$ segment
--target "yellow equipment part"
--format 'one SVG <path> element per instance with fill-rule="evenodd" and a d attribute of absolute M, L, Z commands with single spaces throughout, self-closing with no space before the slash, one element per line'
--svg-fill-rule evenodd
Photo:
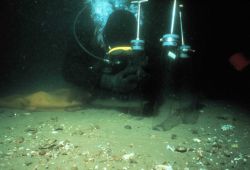
<path fill-rule="evenodd" d="M 112 53 L 116 53 L 119 52 L 117 53 L 122 52 L 131 52 L 132 50 L 133 49 L 129 46 L 122 46 L 118 47 L 110 48 L 108 52 L 109 55 L 112 55 Z"/>

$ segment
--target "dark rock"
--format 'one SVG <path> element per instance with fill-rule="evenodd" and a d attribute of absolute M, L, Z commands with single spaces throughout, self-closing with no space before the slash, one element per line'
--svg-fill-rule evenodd
<path fill-rule="evenodd" d="M 29 166 L 33 163 L 31 161 L 27 161 L 24 163 L 26 166 Z"/>
<path fill-rule="evenodd" d="M 36 129 L 38 128 L 34 128 L 30 127 L 28 128 L 27 129 L 26 127 L 25 132 L 33 134 L 36 134 L 38 130 Z"/>
<path fill-rule="evenodd" d="M 41 150 L 40 152 L 39 150 L 39 155 L 42 156 L 46 154 L 47 153 L 46 150 Z"/>
<path fill-rule="evenodd" d="M 62 131 L 63 129 L 63 127 L 56 127 L 55 126 L 54 131 Z"/>
<path fill-rule="evenodd" d="M 127 129 L 132 129 L 132 126 L 128 125 L 125 125 L 124 128 Z"/>
<path fill-rule="evenodd" d="M 223 156 L 230 157 L 231 156 L 231 152 L 228 150 L 224 150 L 223 154 L 225 155 Z"/>
<path fill-rule="evenodd" d="M 57 140 L 56 139 L 54 140 L 49 140 L 44 144 L 39 147 L 39 149 L 53 149 L 56 145 Z"/>
<path fill-rule="evenodd" d="M 176 134 L 172 134 L 171 137 L 172 141 L 173 140 L 177 138 L 177 135 Z"/>
<path fill-rule="evenodd" d="M 18 137 L 15 139 L 15 143 L 18 144 L 25 142 L 24 141 L 24 137 Z"/>
<path fill-rule="evenodd" d="M 193 129 L 191 130 L 192 134 L 198 134 L 198 130 L 197 129 Z"/>

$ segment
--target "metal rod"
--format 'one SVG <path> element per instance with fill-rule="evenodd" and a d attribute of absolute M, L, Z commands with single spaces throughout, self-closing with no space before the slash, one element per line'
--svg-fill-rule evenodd
<path fill-rule="evenodd" d="M 138 3 L 138 7 L 137 20 L 137 33 L 136 40 L 140 40 L 140 24 L 141 10 L 141 3 L 149 1 L 147 0 L 140 0 L 138 1 L 133 1 L 130 3 Z"/>
<path fill-rule="evenodd" d="M 131 3 L 139 3 L 148 2 L 148 0 L 141 0 L 137 1 L 131 1 Z"/>
<path fill-rule="evenodd" d="M 181 11 L 179 12 L 180 22 L 181 36 L 181 42 L 183 46 L 185 44 L 184 39 L 183 27 L 182 22 L 182 12 Z"/>
<path fill-rule="evenodd" d="M 175 21 L 176 7 L 176 0 L 174 0 L 173 10 L 172 13 L 172 17 L 171 30 L 171 34 L 173 34 Z"/>
<path fill-rule="evenodd" d="M 140 38 L 139 39 L 140 33 L 140 20 L 141 8 L 141 4 L 139 1 L 138 6 L 138 12 L 137 16 L 138 14 L 137 19 L 137 38 L 135 39 L 139 40 Z"/>

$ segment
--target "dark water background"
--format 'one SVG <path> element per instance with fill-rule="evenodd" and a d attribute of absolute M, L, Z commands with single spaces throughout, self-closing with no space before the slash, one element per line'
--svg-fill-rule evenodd
<path fill-rule="evenodd" d="M 1 60 L 0 65 L 0 91 L 2 96 L 11 93 L 34 88 L 41 89 L 50 89 L 63 86 L 64 82 L 61 74 L 63 61 L 69 47 L 69 43 L 73 36 L 72 29 L 74 18 L 78 12 L 83 6 L 83 1 L 77 0 L 73 0 L 69 1 L 65 0 L 24 0 L 20 1 L 14 0 L 3 0 L 1 3 L 0 53 Z M 234 52 L 243 52 L 250 58 L 249 40 L 250 40 L 249 26 L 250 12 L 250 2 L 246 1 L 238 1 L 222 3 L 218 4 L 218 1 L 198 1 L 186 0 L 184 4 L 184 25 L 186 33 L 186 41 L 191 44 L 197 52 L 194 55 L 194 61 L 195 79 L 198 89 L 208 97 L 219 99 L 233 99 L 245 101 L 249 100 L 250 74 L 250 70 L 249 66 L 242 72 L 235 71 L 228 61 L 228 59 Z M 144 8 L 148 10 L 145 13 L 145 33 L 148 30 L 155 30 L 145 34 L 146 42 L 155 43 L 158 49 L 154 54 L 158 55 L 161 49 L 160 43 L 158 41 L 161 36 L 167 32 L 167 17 L 170 13 L 170 1 L 155 1 L 151 0 Z"/>

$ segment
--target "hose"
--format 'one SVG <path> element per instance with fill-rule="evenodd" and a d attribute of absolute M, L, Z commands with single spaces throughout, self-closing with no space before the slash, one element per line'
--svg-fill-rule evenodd
<path fill-rule="evenodd" d="M 77 43 L 81 48 L 83 50 L 89 55 L 94 58 L 98 60 L 102 60 L 103 61 L 104 59 L 98 56 L 97 56 L 88 50 L 80 41 L 77 35 L 76 30 L 76 25 L 78 20 L 80 16 L 84 11 L 86 8 L 85 6 L 83 9 L 79 11 L 75 18 L 73 26 L 73 31 L 74 37 Z"/>

